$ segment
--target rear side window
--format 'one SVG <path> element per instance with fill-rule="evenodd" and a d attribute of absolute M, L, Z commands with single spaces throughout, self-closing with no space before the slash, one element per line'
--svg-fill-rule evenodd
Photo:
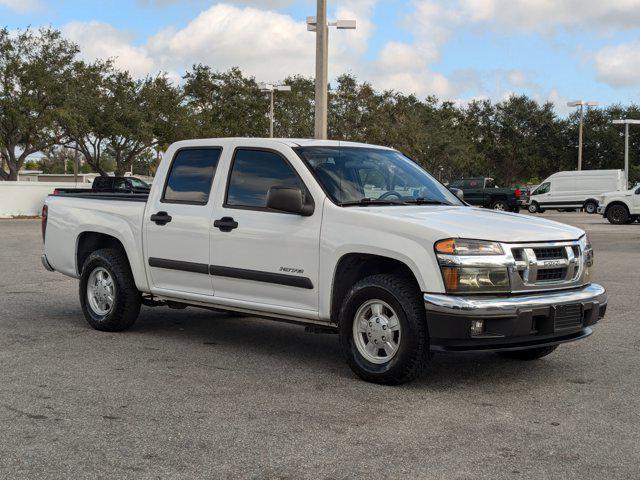
<path fill-rule="evenodd" d="M 162 201 L 168 203 L 183 203 L 199 205 L 207 204 L 221 151 L 219 148 L 204 148 L 200 149 L 186 149 L 178 151 L 174 158 L 168 177 Z"/>
<path fill-rule="evenodd" d="M 270 188 L 276 186 L 283 187 L 300 188 L 303 192 L 307 191 L 296 173 L 286 160 L 279 155 L 270 151 L 239 149 L 236 152 L 229 180 L 226 202 L 229 206 L 265 208 L 267 201 L 267 195 Z"/>

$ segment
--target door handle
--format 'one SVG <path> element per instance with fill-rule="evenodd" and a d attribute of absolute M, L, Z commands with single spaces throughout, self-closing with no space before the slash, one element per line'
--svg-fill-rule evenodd
<path fill-rule="evenodd" d="M 223 232 L 230 232 L 238 227 L 238 223 L 231 217 L 224 217 L 214 221 L 214 227 L 219 229 Z"/>
<path fill-rule="evenodd" d="M 150 220 L 158 225 L 159 225 L 163 226 L 172 221 L 172 217 L 166 212 L 162 211 L 155 214 L 151 215 Z"/>

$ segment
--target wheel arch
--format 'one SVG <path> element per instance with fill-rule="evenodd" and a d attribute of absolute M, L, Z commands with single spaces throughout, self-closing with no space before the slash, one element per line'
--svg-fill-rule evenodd
<path fill-rule="evenodd" d="M 105 248 L 111 248 L 119 250 L 123 253 L 132 272 L 137 288 L 142 291 L 147 289 L 148 287 L 145 271 L 141 271 L 134 260 L 138 254 L 127 249 L 126 242 L 111 232 L 106 232 L 92 229 L 83 231 L 77 235 L 75 251 L 76 274 L 80 276 L 82 272 L 82 267 L 86 259 L 89 255 L 97 250 Z"/>
<path fill-rule="evenodd" d="M 337 323 L 340 308 L 345 297 L 350 288 L 361 279 L 371 275 L 386 273 L 396 273 L 405 277 L 414 282 L 418 289 L 421 289 L 420 280 L 420 274 L 415 272 L 407 263 L 399 259 L 379 254 L 373 253 L 350 252 L 342 255 L 335 266 L 332 278 L 330 301 L 330 315 L 331 323 Z"/>
<path fill-rule="evenodd" d="M 604 216 L 608 216 L 607 215 L 610 209 L 614 206 L 620 206 L 624 207 L 627 211 L 627 212 L 630 216 L 630 210 L 627 204 L 622 201 L 617 200 L 607 204 L 607 205 L 604 212 Z"/>

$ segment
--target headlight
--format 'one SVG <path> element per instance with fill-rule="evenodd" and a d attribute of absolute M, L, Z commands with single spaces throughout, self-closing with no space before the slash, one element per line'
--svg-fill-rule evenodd
<path fill-rule="evenodd" d="M 503 293 L 510 291 L 510 283 L 506 267 L 443 267 L 441 269 L 446 290 L 450 293 Z"/>
<path fill-rule="evenodd" d="M 496 242 L 468 239 L 447 239 L 437 242 L 434 246 L 440 266 L 446 291 L 450 293 L 504 293 L 510 291 L 510 282 L 507 267 L 503 263 L 500 258 L 496 259 L 495 256 L 505 255 L 502 246 Z"/>
<path fill-rule="evenodd" d="M 585 236 L 585 245 L 584 256 L 585 266 L 588 268 L 592 267 L 594 263 L 594 252 L 588 236 Z"/>
<path fill-rule="evenodd" d="M 500 244 L 496 242 L 485 241 L 481 240 L 459 239 L 447 239 L 439 241 L 435 245 L 436 253 L 452 255 L 503 255 L 504 253 Z"/>

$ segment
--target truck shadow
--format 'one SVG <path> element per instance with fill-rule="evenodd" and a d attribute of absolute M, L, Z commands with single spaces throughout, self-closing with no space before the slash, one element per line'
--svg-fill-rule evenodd
<path fill-rule="evenodd" d="M 358 380 L 345 363 L 340 348 L 337 335 L 306 333 L 302 326 L 250 317 L 240 317 L 190 308 L 184 311 L 178 311 L 163 309 L 145 310 L 132 330 L 143 335 L 195 343 L 223 349 L 225 356 L 234 357 L 232 361 L 244 369 L 260 365 L 266 375 L 278 375 L 281 369 L 306 369 L 315 375 L 337 376 L 341 379 Z M 472 353 L 440 354 L 434 355 L 422 376 L 415 381 L 400 388 L 438 390 L 467 389 L 471 384 L 483 390 L 491 387 L 512 388 L 525 391 L 535 388 L 535 384 L 548 382 L 549 377 L 573 375 L 578 379 L 584 370 L 568 356 L 561 355 L 562 348 L 544 360 L 526 362 L 503 359 L 491 352 Z"/>
<path fill-rule="evenodd" d="M 206 349 L 211 349 L 212 368 L 249 373 L 267 377 L 279 377 L 285 372 L 296 371 L 297 375 L 321 378 L 323 383 L 338 386 L 352 381 L 361 386 L 370 384 L 363 383 L 351 372 L 342 355 L 337 335 L 306 333 L 303 326 L 252 317 L 240 317 L 193 308 L 182 310 L 172 310 L 165 308 L 144 308 L 138 320 L 131 329 L 125 332 L 112 334 L 90 330 L 79 309 L 77 313 L 49 311 L 56 323 L 64 322 L 83 329 L 101 343 L 100 335 L 109 335 L 126 343 L 124 347 L 141 361 L 157 362 L 169 357 L 173 368 L 186 367 L 209 356 Z M 581 383 L 584 379 L 586 367 L 561 349 L 546 358 L 531 363 L 504 359 L 492 353 L 475 353 L 437 354 L 433 356 L 422 375 L 411 383 L 397 388 L 424 391 L 463 391 L 467 394 L 471 385 L 477 394 L 488 393 L 495 389 L 510 389 L 524 393 L 553 382 Z M 182 352 L 179 356 L 167 353 L 175 351 Z"/>

